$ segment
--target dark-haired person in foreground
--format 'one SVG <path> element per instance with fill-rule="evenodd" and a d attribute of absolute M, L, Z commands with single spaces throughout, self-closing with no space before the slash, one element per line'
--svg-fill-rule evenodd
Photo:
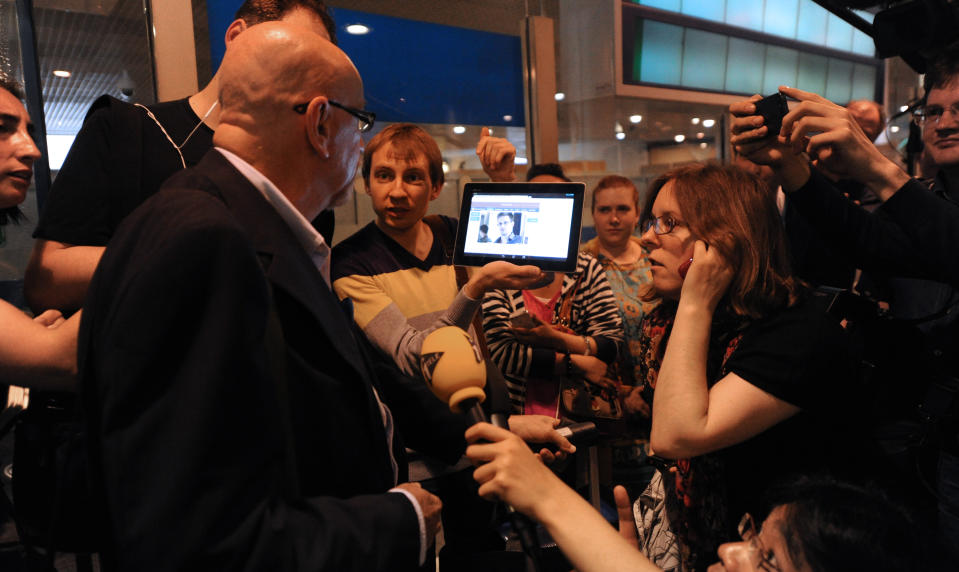
<path fill-rule="evenodd" d="M 58 311 L 47 311 L 33 320 L 12 305 L 0 300 L 0 396 L 6 404 L 6 384 L 73 391 L 76 371 L 76 342 L 79 315 L 65 322 Z M 5 225 L 22 217 L 17 206 L 25 200 L 31 182 L 34 162 L 40 157 L 40 152 L 33 140 L 33 126 L 22 102 L 22 94 L 18 85 L 0 74 L 0 236 Z"/>
<path fill-rule="evenodd" d="M 66 312 L 76 311 L 81 305 L 89 282 L 106 245 L 121 221 L 148 197 L 153 195 L 167 178 L 178 171 L 194 165 L 212 148 L 213 133 L 219 123 L 220 109 L 217 98 L 219 79 L 218 73 L 202 91 L 187 98 L 145 106 L 125 102 L 107 95 L 102 96 L 93 103 L 45 202 L 34 236 L 36 240 L 25 275 L 24 287 L 27 301 L 34 310 L 53 308 Z M 307 26 L 318 35 L 335 42 L 335 25 L 322 0 L 245 0 L 225 34 L 227 50 L 234 39 L 248 27 L 264 22 L 281 20 Z M 315 223 L 329 244 L 333 231 L 333 212 L 325 211 Z"/>
<path fill-rule="evenodd" d="M 322 273 L 330 250 L 308 220 L 349 198 L 365 132 L 373 120 L 364 110 L 363 84 L 347 55 L 308 28 L 285 22 L 271 22 L 252 27 L 234 40 L 220 69 L 220 121 L 212 149 L 197 166 L 178 173 L 121 225 L 96 271 L 84 309 L 80 340 L 81 384 L 92 470 L 107 511 L 105 563 L 118 570 L 230 570 L 389 571 L 418 569 L 438 528 L 440 500 L 405 478 L 404 450 L 397 437 L 405 429 L 380 397 L 388 380 L 377 378 L 350 319 Z M 406 393 L 403 405 L 425 416 L 453 415 L 426 390 Z"/>
<path fill-rule="evenodd" d="M 742 540 L 723 543 L 717 550 L 719 561 L 707 568 L 711 572 L 847 572 L 853 570 L 887 572 L 943 570 L 924 530 L 911 519 L 909 514 L 874 490 L 826 479 L 796 479 L 767 490 L 765 506 L 772 508 L 761 522 L 762 513 L 739 515 L 738 533 Z M 519 438 L 490 424 L 478 424 L 467 430 L 468 456 L 479 465 L 474 474 L 484 499 L 499 499 L 542 523 L 572 564 L 579 572 L 656 572 L 660 570 L 636 549 L 636 527 L 625 490 L 618 486 L 615 494 L 619 511 L 619 533 L 592 506 L 548 469 Z"/>

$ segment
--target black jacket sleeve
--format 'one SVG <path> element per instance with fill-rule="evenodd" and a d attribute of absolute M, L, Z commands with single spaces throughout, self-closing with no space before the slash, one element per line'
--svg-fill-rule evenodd
<path fill-rule="evenodd" d="M 872 213 L 866 211 L 840 195 L 828 179 L 813 168 L 809 181 L 801 188 L 788 194 L 789 202 L 804 218 L 824 241 L 864 270 L 887 273 L 895 269 L 895 275 L 926 278 L 930 274 L 915 257 L 917 246 L 900 225 L 882 214 L 885 206 Z"/>

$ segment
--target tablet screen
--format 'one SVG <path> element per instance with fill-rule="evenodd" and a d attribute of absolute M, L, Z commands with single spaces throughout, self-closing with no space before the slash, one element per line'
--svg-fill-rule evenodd
<path fill-rule="evenodd" d="M 468 183 L 464 190 L 454 255 L 454 264 L 468 266 L 480 266 L 495 260 L 505 260 L 517 264 L 530 264 L 545 270 L 569 272 L 575 270 L 585 190 L 584 183 Z"/>

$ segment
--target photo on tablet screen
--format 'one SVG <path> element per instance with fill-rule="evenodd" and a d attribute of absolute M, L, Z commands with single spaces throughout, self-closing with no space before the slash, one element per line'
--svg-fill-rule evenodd
<path fill-rule="evenodd" d="M 517 264 L 532 264 L 545 270 L 570 271 L 575 269 L 580 232 L 585 187 L 584 183 L 468 183 L 464 190 L 454 255 L 454 264 L 468 266 L 480 266 L 495 260 L 505 260 Z"/>

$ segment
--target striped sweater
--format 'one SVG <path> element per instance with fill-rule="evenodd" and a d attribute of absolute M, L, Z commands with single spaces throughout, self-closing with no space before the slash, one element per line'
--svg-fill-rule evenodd
<path fill-rule="evenodd" d="M 392 358 L 400 369 L 408 375 L 420 376 L 419 358 L 423 341 L 428 334 L 439 327 L 453 325 L 469 331 L 472 317 L 482 301 L 469 298 L 459 290 L 450 257 L 436 235 L 431 249 L 425 260 L 420 260 L 371 223 L 336 246 L 332 253 L 332 276 L 333 288 L 340 299 L 352 298 L 355 320 L 374 346 Z M 451 235 L 455 236 L 457 220 L 442 216 L 450 229 Z"/>
<path fill-rule="evenodd" d="M 483 301 L 484 329 L 492 360 L 504 373 L 510 398 L 515 410 L 521 413 L 525 403 L 527 378 L 552 378 L 557 353 L 553 349 L 535 348 L 519 342 L 511 332 L 510 319 L 526 312 L 521 290 L 495 290 L 488 293 Z M 608 363 L 613 362 L 625 344 L 617 303 L 603 269 L 593 256 L 581 252 L 578 257 L 576 271 L 564 277 L 557 309 L 561 305 L 564 298 L 569 295 L 578 275 L 586 273 L 573 297 L 569 326 L 576 334 L 592 336 L 596 342 L 596 357 Z"/>

